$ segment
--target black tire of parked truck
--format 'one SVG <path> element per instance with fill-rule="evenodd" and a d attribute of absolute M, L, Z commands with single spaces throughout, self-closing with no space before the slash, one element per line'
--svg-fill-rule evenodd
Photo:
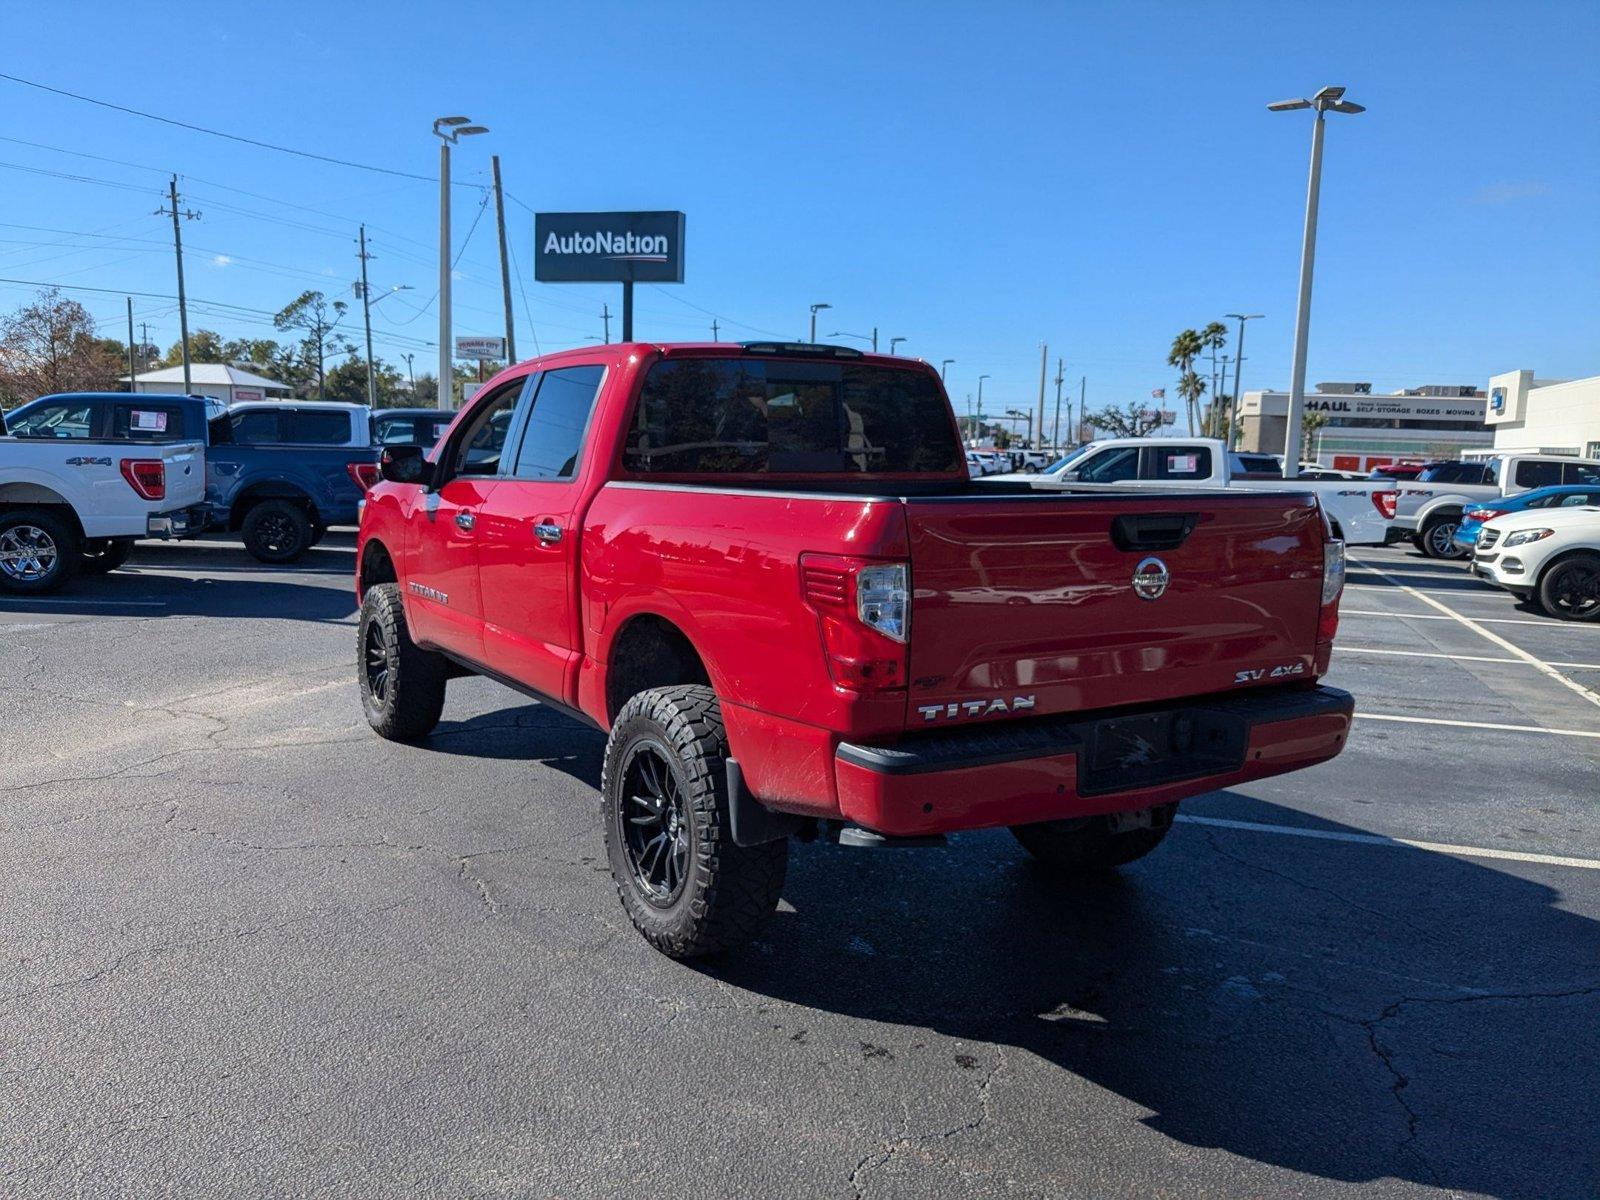
<path fill-rule="evenodd" d="M 134 545 L 134 539 L 128 538 L 86 539 L 82 545 L 79 571 L 86 575 L 103 575 L 120 568 L 128 560 Z"/>
<path fill-rule="evenodd" d="M 364 713 L 371 727 L 384 738 L 397 741 L 414 741 L 423 738 L 436 727 L 442 712 L 450 663 L 439 654 L 421 649 L 410 639 L 397 583 L 371 585 L 364 594 L 358 626 L 358 680 Z"/>
<path fill-rule="evenodd" d="M 1012 826 L 1011 831 L 1017 841 L 1037 859 L 1053 868 L 1076 872 L 1105 871 L 1134 862 L 1154 850 L 1167 835 L 1177 808 L 1175 803 L 1151 809 L 1151 827 L 1113 833 L 1108 817 L 1103 816 Z"/>
<path fill-rule="evenodd" d="M 19 508 L 0 512 L 0 589 L 16 595 L 35 595 L 53 592 L 65 584 L 78 568 L 81 556 L 80 540 L 71 522 L 47 508 Z"/>
<path fill-rule="evenodd" d="M 1461 519 L 1459 515 L 1433 517 L 1421 528 L 1417 536 L 1417 543 L 1426 557 L 1434 559 L 1457 559 L 1465 556 L 1466 551 L 1454 544 L 1453 539 Z"/>
<path fill-rule="evenodd" d="M 269 564 L 284 564 L 296 562 L 312 544 L 312 523 L 303 506 L 289 500 L 271 499 L 254 504 L 241 523 L 244 546 L 258 561 Z"/>
<path fill-rule="evenodd" d="M 787 871 L 788 839 L 743 848 L 734 843 L 730 826 L 726 763 L 728 745 L 718 702 L 709 686 L 683 685 L 644 691 L 631 698 L 617 715 L 604 754 L 601 783 L 602 818 L 607 855 L 620 900 L 636 929 L 659 951 L 677 960 L 696 957 L 748 943 L 776 908 Z"/>

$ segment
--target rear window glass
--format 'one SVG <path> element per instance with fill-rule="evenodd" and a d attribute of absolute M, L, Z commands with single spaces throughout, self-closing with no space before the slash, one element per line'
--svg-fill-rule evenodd
<path fill-rule="evenodd" d="M 448 412 L 435 415 L 393 415 L 375 414 L 373 418 L 373 440 L 381 445 L 414 444 L 429 447 L 436 443 L 448 428 L 453 415 Z"/>
<path fill-rule="evenodd" d="M 340 446 L 349 444 L 351 437 L 351 419 L 347 411 L 324 411 L 304 409 L 293 411 L 290 416 L 290 440 L 298 444 Z"/>
<path fill-rule="evenodd" d="M 667 361 L 656 364 L 647 375 L 628 435 L 624 463 L 638 473 L 925 473 L 962 471 L 964 458 L 937 381 L 921 372 L 856 363 L 738 358 Z"/>

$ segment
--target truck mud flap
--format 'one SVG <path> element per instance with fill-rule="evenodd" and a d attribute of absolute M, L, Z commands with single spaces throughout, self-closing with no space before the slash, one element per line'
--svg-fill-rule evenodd
<path fill-rule="evenodd" d="M 800 816 L 769 809 L 753 796 L 745 786 L 741 768 L 736 760 L 730 758 L 725 761 L 731 833 L 735 844 L 742 847 L 752 847 L 783 839 L 799 831 L 807 819 Z"/>

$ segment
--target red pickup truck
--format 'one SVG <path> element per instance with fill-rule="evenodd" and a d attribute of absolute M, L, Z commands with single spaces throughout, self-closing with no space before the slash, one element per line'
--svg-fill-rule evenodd
<path fill-rule="evenodd" d="M 1163 839 L 1179 799 L 1326 761 L 1343 748 L 1353 714 L 1350 695 L 1315 683 L 1328 667 L 1344 573 L 1344 552 L 1307 492 L 1052 492 L 969 479 L 955 419 L 937 373 L 924 363 L 815 344 L 625 344 L 558 353 L 512 367 L 487 384 L 434 448 L 388 446 L 365 504 L 358 545 L 359 685 L 368 722 L 388 739 L 423 739 L 438 722 L 450 677 L 484 674 L 607 732 L 600 805 L 609 860 L 624 907 L 639 931 L 664 953 L 688 957 L 747 940 L 778 903 L 791 835 L 872 847 L 927 844 L 946 832 L 1007 825 L 1031 854 L 1062 869 L 1086 871 L 1130 863 Z"/>

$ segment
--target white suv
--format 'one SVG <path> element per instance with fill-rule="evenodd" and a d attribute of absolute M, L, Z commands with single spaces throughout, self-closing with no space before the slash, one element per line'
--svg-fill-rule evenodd
<path fill-rule="evenodd" d="M 1473 551 L 1472 573 L 1523 598 L 1536 597 L 1547 614 L 1567 620 L 1594 620 L 1600 617 L 1600 506 L 1588 506 L 1517 512 L 1490 520 L 1484 525 Z"/>

